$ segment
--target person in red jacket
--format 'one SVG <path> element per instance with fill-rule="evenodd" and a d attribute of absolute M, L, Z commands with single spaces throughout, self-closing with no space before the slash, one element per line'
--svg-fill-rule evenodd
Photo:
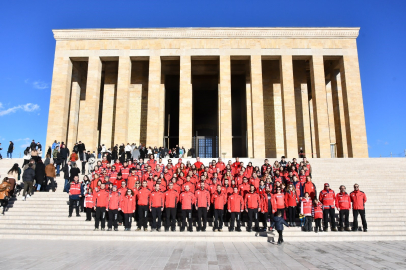
<path fill-rule="evenodd" d="M 166 216 L 165 231 L 169 231 L 169 227 L 171 226 L 171 231 L 176 231 L 176 218 L 177 206 L 179 199 L 179 192 L 177 192 L 174 188 L 174 183 L 170 182 L 169 185 L 169 189 L 164 193 L 165 209 Z"/>
<path fill-rule="evenodd" d="M 317 199 L 314 199 L 313 204 L 312 213 L 315 223 L 315 232 L 317 233 L 318 231 L 322 232 L 321 227 L 321 223 L 323 216 L 323 211 L 321 202 Z"/>
<path fill-rule="evenodd" d="M 284 218 L 285 208 L 286 208 L 285 201 L 285 195 L 286 194 L 282 193 L 282 187 L 276 187 L 276 194 L 275 192 L 274 197 L 273 195 L 277 210 L 278 211 L 282 214 L 282 218 Z"/>
<path fill-rule="evenodd" d="M 106 184 L 102 183 L 100 188 L 101 188 L 95 195 L 95 204 L 94 208 L 96 212 L 95 225 L 95 229 L 93 230 L 97 231 L 99 228 L 99 224 L 101 221 L 101 230 L 104 231 L 105 229 L 105 214 L 107 206 L 108 206 L 109 194 L 105 189 L 105 185 Z"/>
<path fill-rule="evenodd" d="M 94 200 L 93 191 L 91 187 L 89 187 L 85 194 L 85 199 L 84 204 L 86 215 L 86 220 L 84 221 L 91 221 L 91 217 L 92 211 L 94 207 Z"/>
<path fill-rule="evenodd" d="M 155 185 L 155 190 L 151 192 L 149 199 L 149 209 L 152 214 L 152 219 L 151 232 L 156 230 L 156 231 L 160 232 L 161 224 L 161 218 L 164 205 L 164 196 L 162 192 L 160 190 L 160 184 L 158 183 L 156 184 Z M 155 221 L 158 219 L 158 222 Z"/>
<path fill-rule="evenodd" d="M 287 208 L 287 220 L 288 224 L 292 227 L 295 227 L 295 225 L 296 209 L 299 197 L 292 183 L 289 185 L 285 194 L 285 204 Z"/>
<path fill-rule="evenodd" d="M 304 217 L 305 215 L 305 223 L 303 229 L 303 231 L 307 232 L 311 232 L 312 230 L 312 210 L 313 202 L 310 197 L 308 192 L 307 191 L 304 195 L 304 196 L 301 201 L 301 213 Z"/>
<path fill-rule="evenodd" d="M 118 224 L 117 222 L 118 218 L 118 214 L 119 204 L 121 200 L 121 196 L 120 195 L 117 191 L 117 187 L 114 185 L 111 192 L 110 191 L 109 197 L 108 208 L 105 210 L 108 211 L 108 231 L 112 231 L 112 227 L 114 224 L 114 230 L 118 232 Z"/>
<path fill-rule="evenodd" d="M 345 227 L 345 231 L 350 231 L 349 224 L 349 210 L 351 206 L 351 201 L 350 197 L 346 192 L 346 188 L 344 185 L 340 185 L 340 191 L 341 192 L 336 195 L 335 203 L 336 207 L 339 212 L 339 231 L 344 231 L 343 222 L 344 222 Z"/>
<path fill-rule="evenodd" d="M 121 197 L 120 206 L 119 210 L 121 210 L 124 214 L 124 221 L 125 231 L 129 231 L 131 230 L 131 226 L 132 216 L 135 212 L 136 208 L 136 198 L 134 195 L 133 191 L 130 189 L 128 189 L 125 195 Z"/>
<path fill-rule="evenodd" d="M 251 184 L 250 188 L 250 192 L 245 195 L 245 205 L 244 207 L 246 212 L 248 212 L 248 218 L 249 220 L 247 226 L 247 231 L 251 233 L 252 223 L 254 220 L 255 224 L 255 231 L 259 231 L 259 227 L 258 212 L 261 211 L 260 206 L 261 204 L 259 196 L 255 191 L 255 186 Z"/>
<path fill-rule="evenodd" d="M 200 189 L 196 190 L 195 193 L 195 206 L 198 213 L 197 223 L 197 227 L 196 230 L 205 232 L 206 231 L 207 219 L 207 213 L 210 208 L 210 195 L 209 191 L 205 189 L 205 184 L 203 180 L 200 184 Z M 203 221 L 203 227 L 202 224 L 202 219 Z"/>
<path fill-rule="evenodd" d="M 211 201 L 214 206 L 214 218 L 215 218 L 214 222 L 213 231 L 215 232 L 219 231 L 220 233 L 222 230 L 223 222 L 224 210 L 224 206 L 226 203 L 227 198 L 226 200 L 227 195 L 223 192 L 222 193 L 222 189 L 221 185 L 217 185 L 217 191 L 212 194 Z"/>
<path fill-rule="evenodd" d="M 186 224 L 186 219 L 187 217 L 188 226 L 188 230 L 189 232 L 193 232 L 192 221 L 192 209 L 193 205 L 195 202 L 195 198 L 194 194 L 190 191 L 188 184 L 185 188 L 185 191 L 181 193 L 180 198 L 181 207 L 182 211 L 182 223 L 180 231 L 182 232 L 185 230 Z"/>
<path fill-rule="evenodd" d="M 233 187 L 233 194 L 231 194 L 228 198 L 227 207 L 229 208 L 227 209 L 230 214 L 230 219 L 229 230 L 230 232 L 234 231 L 234 221 L 236 220 L 237 225 L 236 230 L 237 232 L 241 232 L 241 214 L 244 210 L 244 201 L 242 197 L 238 192 L 238 188 L 236 187 L 237 186 Z"/>
<path fill-rule="evenodd" d="M 138 210 L 139 218 L 138 227 L 135 231 L 140 231 L 142 226 L 143 228 L 144 226 L 144 231 L 147 231 L 147 217 L 148 211 L 149 199 L 151 192 L 147 187 L 147 182 L 145 179 L 142 184 L 142 187 L 138 192 L 137 198 L 138 202 Z"/>
<path fill-rule="evenodd" d="M 321 191 L 319 196 L 319 200 L 323 205 L 323 215 L 324 227 L 324 231 L 328 231 L 328 219 L 330 215 L 331 230 L 333 231 L 337 231 L 337 229 L 335 223 L 335 195 L 334 191 L 330 189 L 329 183 L 325 183 L 324 186 L 324 190 Z"/>
<path fill-rule="evenodd" d="M 358 213 L 361 217 L 364 232 L 367 232 L 367 223 L 365 217 L 365 204 L 367 200 L 365 193 L 359 190 L 359 186 L 358 184 L 354 184 L 354 191 L 350 193 L 350 196 L 353 208 L 353 231 L 357 231 L 358 229 Z"/>
<path fill-rule="evenodd" d="M 135 183 L 141 179 L 136 174 L 136 172 L 134 168 L 132 168 L 131 170 L 131 174 L 132 175 L 128 176 L 127 183 L 127 188 L 129 189 L 133 189 L 135 187 Z"/>

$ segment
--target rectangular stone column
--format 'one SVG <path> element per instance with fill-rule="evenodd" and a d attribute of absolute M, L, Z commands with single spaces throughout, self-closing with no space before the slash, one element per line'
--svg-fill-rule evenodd
<path fill-rule="evenodd" d="M 252 100 L 253 134 L 253 143 L 254 147 L 253 149 L 253 153 L 254 158 L 261 158 L 265 157 L 265 140 L 264 119 L 263 96 L 262 73 L 262 68 L 261 55 L 251 55 L 251 70 Z"/>
<path fill-rule="evenodd" d="M 311 139 L 311 148 L 309 152 L 307 154 L 306 152 L 306 157 L 318 158 L 318 154 L 316 146 L 315 127 L 313 103 L 313 100 L 309 100 L 308 105 L 309 103 L 309 114 L 310 120 L 309 118 L 310 123 Z"/>
<path fill-rule="evenodd" d="M 295 102 L 295 96 L 293 74 L 293 64 L 291 55 L 281 55 L 281 67 L 282 97 L 283 118 L 284 134 L 285 147 L 285 151 L 287 158 L 291 159 L 298 156 L 297 131 L 296 113 Z"/>
<path fill-rule="evenodd" d="M 80 86 L 80 76 L 79 71 L 77 68 L 73 68 L 70 103 L 68 132 L 67 147 L 71 150 L 72 150 L 74 145 L 77 141 L 78 124 L 79 118 L 79 107 L 81 87 Z"/>
<path fill-rule="evenodd" d="M 219 152 L 222 157 L 230 158 L 233 156 L 232 149 L 232 116 L 231 93 L 231 68 L 230 55 L 220 55 L 220 75 L 219 102 L 221 105 L 219 123 L 220 121 L 220 129 L 219 131 L 220 135 L 220 139 Z M 224 156 L 223 153 L 227 153 Z"/>
<path fill-rule="evenodd" d="M 313 55 L 311 61 L 310 66 L 312 85 L 313 114 L 314 120 L 316 150 L 319 158 L 331 158 L 330 151 L 329 124 L 328 113 L 326 101 L 326 92 L 324 70 L 324 60 L 322 55 Z"/>
<path fill-rule="evenodd" d="M 59 55 L 57 45 L 55 56 L 51 92 L 48 123 L 47 132 L 46 147 L 51 146 L 54 140 L 61 141 L 59 142 L 66 141 L 69 107 L 71 83 L 72 71 L 72 63 L 69 57 Z"/>
<path fill-rule="evenodd" d="M 252 103 L 251 88 L 251 84 L 246 84 L 246 99 L 247 119 L 247 153 L 248 151 L 247 156 L 250 158 L 254 157 L 253 156 L 253 143 L 252 138 L 253 140 L 252 127 Z"/>
<path fill-rule="evenodd" d="M 308 157 L 312 157 L 311 140 L 311 128 L 310 121 L 309 108 L 308 87 L 307 83 L 303 83 L 301 84 L 302 104 L 303 121 L 304 137 L 304 143 L 303 150 L 306 156 Z"/>
<path fill-rule="evenodd" d="M 165 86 L 164 84 L 160 84 L 159 91 L 159 126 L 158 124 L 159 129 L 158 133 L 159 133 L 161 137 L 159 146 L 163 146 L 163 138 L 165 126 Z"/>
<path fill-rule="evenodd" d="M 134 143 L 138 146 L 140 142 L 141 118 L 141 110 L 142 88 L 142 84 L 132 84 L 129 89 L 130 93 L 129 96 L 129 109 L 128 116 L 129 120 L 128 127 L 128 143 Z"/>
<path fill-rule="evenodd" d="M 161 124 L 159 120 L 160 102 L 160 90 L 161 86 L 160 82 L 161 74 L 161 60 L 159 55 L 150 55 L 149 67 L 148 90 L 148 101 L 147 124 L 147 138 L 146 143 L 147 147 L 162 146 L 163 142 L 163 134 L 159 134 L 159 125 Z"/>
<path fill-rule="evenodd" d="M 117 86 L 115 119 L 114 144 L 119 144 L 123 143 L 126 145 L 128 142 L 128 128 L 129 94 L 129 90 L 131 74 L 131 60 L 127 53 L 119 57 L 118 70 Z"/>
<path fill-rule="evenodd" d="M 348 157 L 348 148 L 346 136 L 346 125 L 344 112 L 343 97 L 341 81 L 341 73 L 337 70 L 332 69 L 331 72 L 332 96 L 333 100 L 334 114 L 335 126 L 337 149 L 337 156 L 340 157 L 344 157 L 344 158 Z"/>
<path fill-rule="evenodd" d="M 179 98 L 179 147 L 185 147 L 186 151 L 192 147 L 192 117 L 193 92 L 192 88 L 191 79 L 191 55 L 180 55 L 180 75 Z"/>
<path fill-rule="evenodd" d="M 80 108 L 80 118 L 82 118 L 86 124 L 86 132 L 84 132 L 84 137 L 78 137 L 78 140 L 82 141 L 86 146 L 87 150 L 94 151 L 92 150 L 97 150 L 98 142 L 98 129 L 99 111 L 100 91 L 101 81 L 102 63 L 101 59 L 97 55 L 89 57 L 88 71 L 86 91 L 86 106 Z"/>
<path fill-rule="evenodd" d="M 326 99 L 328 112 L 329 130 L 329 134 L 330 142 L 331 144 L 335 144 L 336 142 L 335 132 L 334 117 L 333 100 L 332 97 L 332 90 L 331 79 L 326 85 Z"/>
<path fill-rule="evenodd" d="M 282 101 L 282 95 L 281 84 L 279 83 L 273 83 L 273 91 L 274 115 L 275 120 L 274 118 L 275 127 L 274 125 L 275 143 L 275 152 L 276 158 L 280 158 L 281 156 L 285 155 L 285 151 L 284 128 L 284 124 L 283 126 L 284 121 Z"/>
<path fill-rule="evenodd" d="M 368 149 L 365 123 L 364 110 L 361 85 L 358 59 L 358 55 L 344 55 L 340 62 L 340 70 L 342 82 L 343 95 L 346 129 L 347 132 L 348 156 L 356 158 L 368 158 Z"/>
<path fill-rule="evenodd" d="M 103 101 L 102 118 L 100 140 L 100 144 L 105 144 L 107 149 L 113 146 L 113 116 L 115 93 L 117 78 L 115 71 L 113 67 L 110 63 L 106 63 L 104 85 Z"/>

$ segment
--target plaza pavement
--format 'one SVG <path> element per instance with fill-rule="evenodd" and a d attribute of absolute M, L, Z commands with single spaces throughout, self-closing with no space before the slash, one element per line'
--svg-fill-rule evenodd
<path fill-rule="evenodd" d="M 6 240 L 2 239 L 3 250 L 0 264 L 2 269 L 50 269 L 54 270 L 61 269 L 172 269 L 369 269 L 406 269 L 406 241 L 358 242 L 325 242 L 321 243 L 307 242 L 300 242 L 285 243 L 280 246 L 265 242 L 259 243 L 249 242 L 245 243 L 239 242 L 134 242 L 65 241 L 39 240 Z"/>

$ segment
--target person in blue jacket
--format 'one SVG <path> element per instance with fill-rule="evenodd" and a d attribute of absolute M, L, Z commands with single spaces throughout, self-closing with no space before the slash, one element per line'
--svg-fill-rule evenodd
<path fill-rule="evenodd" d="M 283 225 L 290 227 L 288 223 L 282 218 L 282 215 L 280 211 L 277 211 L 276 217 L 275 215 L 274 217 L 275 229 L 276 229 L 279 235 L 278 241 L 278 245 L 279 245 L 284 242 L 283 239 Z"/>

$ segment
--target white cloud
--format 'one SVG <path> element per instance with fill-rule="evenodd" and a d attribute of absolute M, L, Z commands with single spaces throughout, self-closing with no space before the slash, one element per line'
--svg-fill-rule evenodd
<path fill-rule="evenodd" d="M 39 110 L 40 106 L 36 104 L 29 103 L 16 106 L 6 109 L 5 110 L 1 102 L 0 104 L 0 116 L 3 116 L 8 114 L 17 112 L 18 110 L 22 110 L 26 112 L 32 112 L 38 110 Z"/>
<path fill-rule="evenodd" d="M 19 147 L 23 148 L 26 148 L 30 146 L 30 144 L 26 143 L 28 144 L 23 144 Z"/>
<path fill-rule="evenodd" d="M 30 141 L 30 138 L 22 138 L 14 140 L 14 142 L 23 141 Z"/>
<path fill-rule="evenodd" d="M 42 89 L 46 89 L 49 88 L 49 84 L 41 81 L 34 81 L 32 84 L 34 88 L 44 90 Z"/>
<path fill-rule="evenodd" d="M 49 84 L 45 82 L 38 80 L 39 81 L 35 81 L 31 83 L 34 88 L 36 89 L 40 89 L 41 90 L 49 88 Z M 27 84 L 29 84 L 30 83 L 30 79 L 26 79 L 23 81 Z"/>

